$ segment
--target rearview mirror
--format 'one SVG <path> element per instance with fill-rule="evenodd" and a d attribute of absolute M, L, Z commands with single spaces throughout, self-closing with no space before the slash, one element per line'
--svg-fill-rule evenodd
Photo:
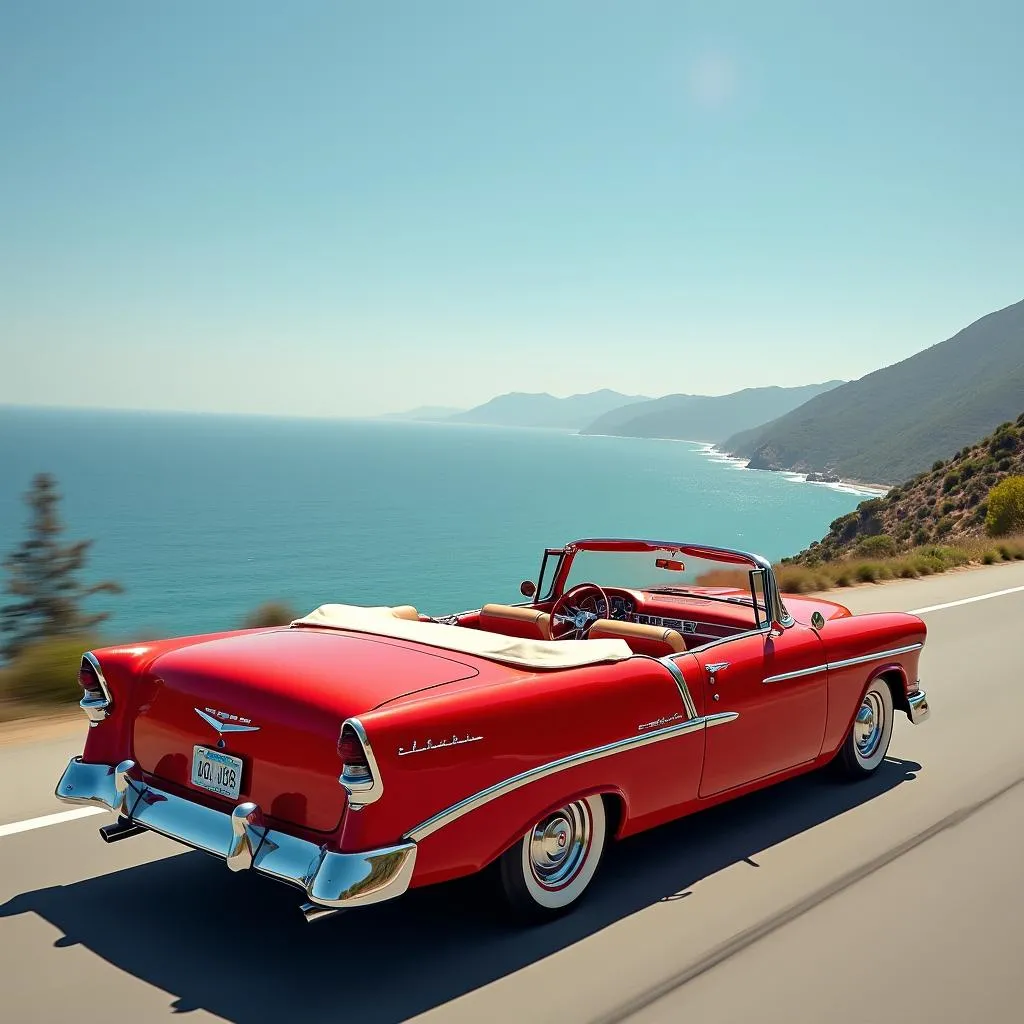
<path fill-rule="evenodd" d="M 684 571 L 685 567 L 683 561 L 672 559 L 658 558 L 656 561 L 656 567 L 662 569 L 673 571 Z"/>
<path fill-rule="evenodd" d="M 531 580 L 524 580 L 520 586 L 520 591 L 523 596 L 531 598 L 536 594 L 536 586 Z"/>

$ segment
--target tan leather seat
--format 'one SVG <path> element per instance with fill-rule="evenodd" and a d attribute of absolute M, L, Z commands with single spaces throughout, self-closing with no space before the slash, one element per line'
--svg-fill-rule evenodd
<path fill-rule="evenodd" d="M 481 609 L 479 615 L 479 628 L 485 631 L 527 639 L 551 640 L 550 622 L 550 615 L 536 608 L 495 604 L 486 604 Z"/>
<path fill-rule="evenodd" d="M 417 610 L 414 606 L 405 605 L 392 607 L 391 611 L 394 617 L 401 619 L 415 621 L 419 621 L 419 614 Z"/>
<path fill-rule="evenodd" d="M 623 639 L 635 653 L 661 657 L 686 651 L 685 639 L 677 630 L 649 625 L 606 619 L 598 619 L 591 627 L 587 635 L 589 639 Z"/>

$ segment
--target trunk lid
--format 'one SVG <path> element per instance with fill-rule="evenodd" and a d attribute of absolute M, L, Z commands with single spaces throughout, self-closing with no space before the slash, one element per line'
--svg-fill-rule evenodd
<path fill-rule="evenodd" d="M 157 658 L 150 668 L 148 684 L 138 687 L 140 699 L 133 726 L 133 754 L 142 771 L 229 807 L 243 800 L 255 801 L 268 817 L 323 833 L 338 828 L 344 808 L 337 743 L 343 721 L 397 697 L 478 675 L 474 666 L 410 642 L 360 634 L 302 628 L 242 634 L 184 647 Z M 242 760 L 239 797 L 215 795 L 193 782 L 193 758 L 197 745 L 226 756 Z"/>

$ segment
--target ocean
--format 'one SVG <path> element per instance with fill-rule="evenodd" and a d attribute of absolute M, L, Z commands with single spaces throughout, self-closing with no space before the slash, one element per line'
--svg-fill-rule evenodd
<path fill-rule="evenodd" d="M 366 420 L 313 420 L 228 416 L 0 408 L 0 558 L 24 537 L 28 510 L 22 498 L 36 472 L 53 473 L 63 494 L 61 510 L 68 540 L 93 539 L 84 580 L 116 579 L 126 590 L 121 596 L 93 600 L 91 607 L 113 613 L 103 629 L 111 639 L 126 641 L 231 628 L 263 601 L 282 600 L 303 613 L 323 603 L 412 604 L 431 614 L 463 610 L 489 601 L 518 602 L 520 581 L 536 577 L 544 547 L 587 536 L 629 536 L 725 545 L 758 551 L 772 559 L 794 553 L 825 533 L 831 520 L 853 509 L 867 495 L 854 489 L 806 483 L 794 475 L 751 471 L 695 442 L 584 436 L 566 431 Z"/>

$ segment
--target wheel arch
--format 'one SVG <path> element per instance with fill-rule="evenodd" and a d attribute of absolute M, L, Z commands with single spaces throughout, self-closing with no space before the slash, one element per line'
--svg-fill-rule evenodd
<path fill-rule="evenodd" d="M 883 666 L 881 670 L 873 674 L 868 684 L 878 678 L 883 678 L 889 687 L 895 709 L 909 715 L 910 707 L 907 695 L 907 685 L 908 679 L 904 669 L 899 663 L 887 666 Z"/>
<path fill-rule="evenodd" d="M 573 801 L 592 796 L 600 796 L 604 804 L 606 820 L 606 840 L 618 839 L 628 818 L 628 799 L 620 787 L 609 784 L 602 786 L 588 786 L 566 792 L 555 800 L 542 803 L 538 802 L 528 815 L 521 813 L 513 819 L 515 824 L 503 832 L 500 842 L 496 843 L 479 868 L 484 869 L 492 865 L 524 836 L 535 823 Z M 472 813 L 466 818 L 473 819 Z"/>

